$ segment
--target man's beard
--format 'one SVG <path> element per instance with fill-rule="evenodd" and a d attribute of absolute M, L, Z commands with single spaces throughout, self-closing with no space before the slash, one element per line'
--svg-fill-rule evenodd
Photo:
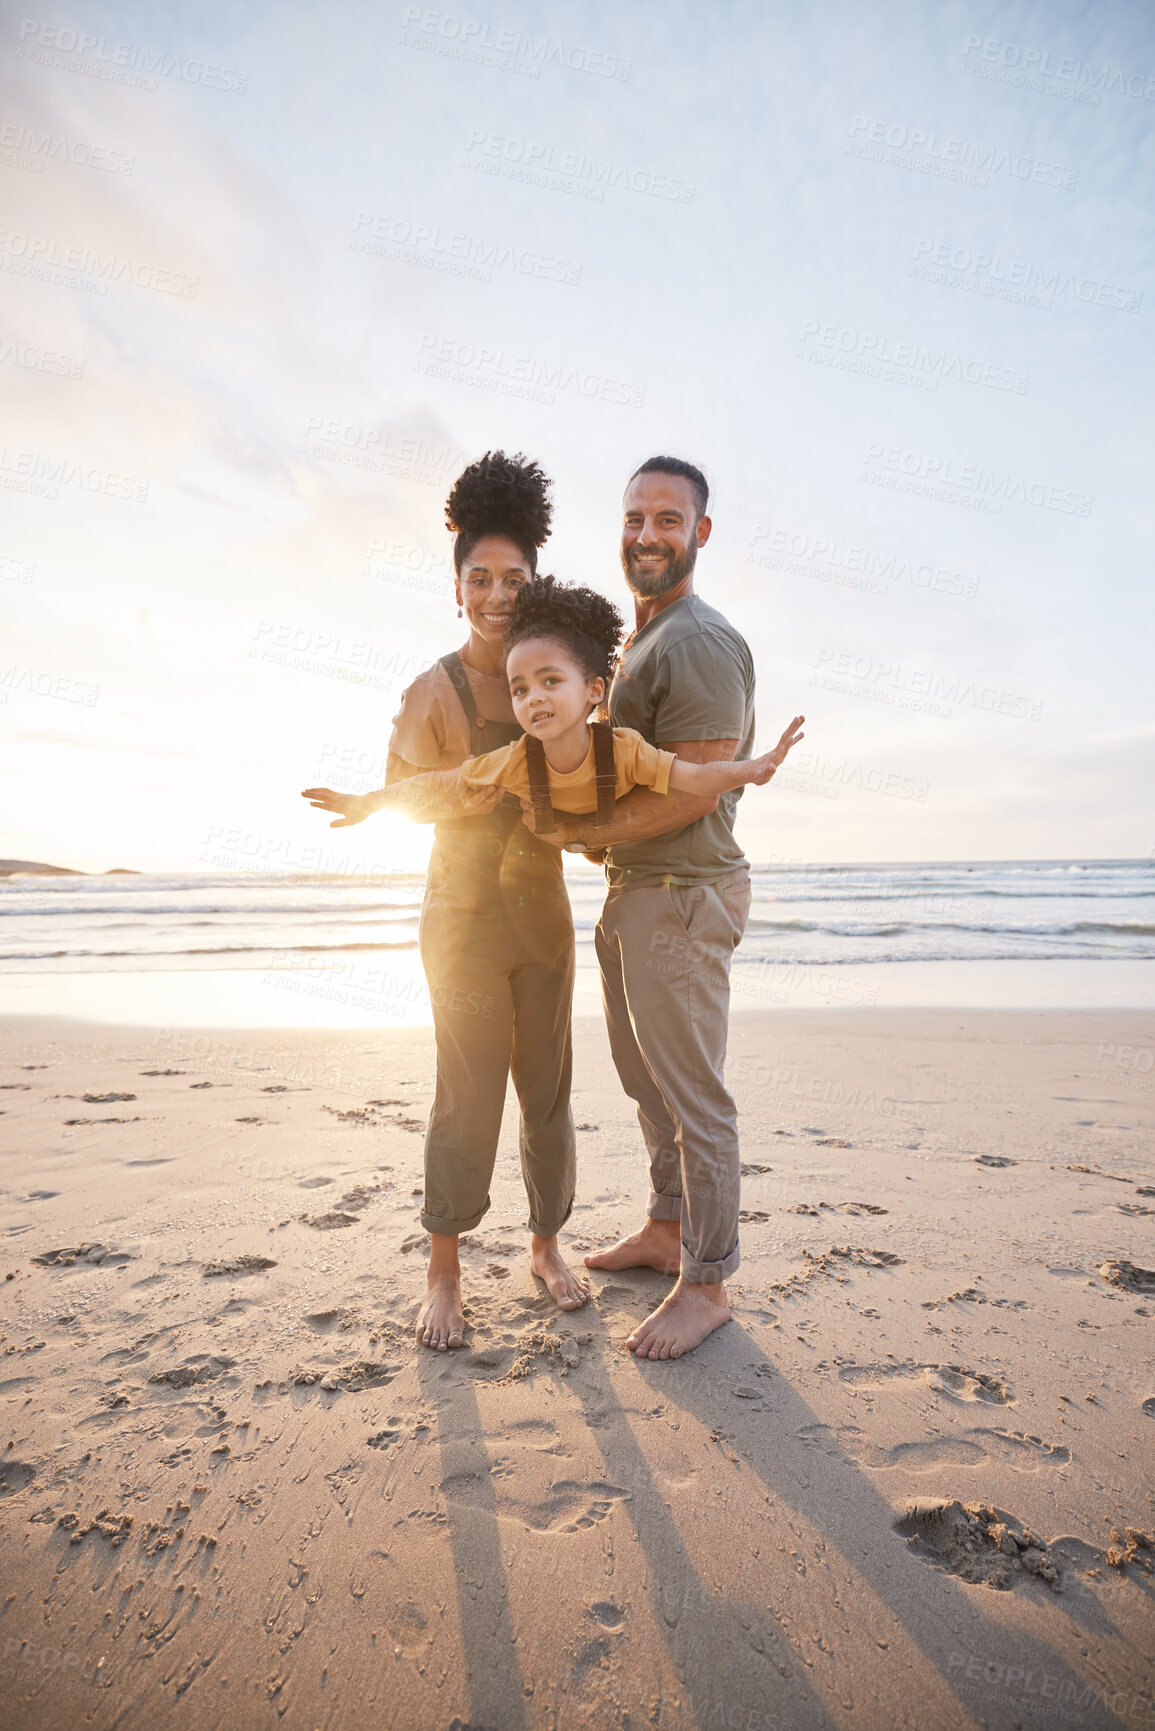
<path fill-rule="evenodd" d="M 666 594 L 692 574 L 696 564 L 697 546 L 692 541 L 690 545 L 681 555 L 675 554 L 672 548 L 664 548 L 668 555 L 668 562 L 664 570 L 653 574 L 637 572 L 630 561 L 630 551 L 622 552 L 622 564 L 627 583 L 634 595 L 641 599 L 654 599 Z"/>

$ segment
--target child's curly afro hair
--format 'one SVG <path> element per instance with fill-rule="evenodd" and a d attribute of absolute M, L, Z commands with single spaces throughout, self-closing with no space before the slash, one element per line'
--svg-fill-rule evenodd
<path fill-rule="evenodd" d="M 495 534 L 507 537 L 521 550 L 532 573 L 536 571 L 537 550 L 548 538 L 552 514 L 551 483 L 537 462 L 518 454 L 509 457 L 502 451 L 488 451 L 459 475 L 448 496 L 445 511 L 447 524 L 456 537 L 453 557 L 458 575 L 476 543 L 485 536 Z"/>
<path fill-rule="evenodd" d="M 519 588 L 505 639 L 506 656 L 519 642 L 540 637 L 558 642 L 572 657 L 588 679 L 611 679 L 613 662 L 624 628 L 623 617 L 615 605 L 591 588 L 565 585 L 549 574 L 535 579 Z"/>

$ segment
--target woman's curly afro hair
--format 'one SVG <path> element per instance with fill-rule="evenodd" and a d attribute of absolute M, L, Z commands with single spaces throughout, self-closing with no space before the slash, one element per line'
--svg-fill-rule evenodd
<path fill-rule="evenodd" d="M 512 541 L 522 552 L 532 573 L 536 571 L 537 550 L 548 538 L 553 507 L 549 497 L 551 483 L 538 464 L 519 453 L 511 457 L 500 451 L 490 451 L 466 468 L 456 480 L 447 499 L 445 511 L 448 526 L 455 535 L 454 560 L 458 575 L 477 542 L 487 535 L 501 535 Z"/>
<path fill-rule="evenodd" d="M 533 638 L 545 638 L 558 642 L 567 651 L 588 679 L 602 678 L 610 682 L 612 665 L 624 627 L 622 614 L 608 599 L 590 588 L 564 585 L 552 576 L 536 577 L 518 590 L 505 640 L 506 656 L 518 643 Z"/>

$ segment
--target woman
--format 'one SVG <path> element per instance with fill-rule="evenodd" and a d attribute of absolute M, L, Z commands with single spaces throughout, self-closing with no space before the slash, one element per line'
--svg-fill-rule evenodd
<path fill-rule="evenodd" d="M 415 1328 L 420 1341 L 439 1352 L 464 1344 L 458 1236 L 475 1228 L 486 1212 L 507 1083 L 511 1073 L 520 1106 L 520 1156 L 530 1207 L 531 1267 L 564 1310 L 578 1308 L 589 1296 L 589 1284 L 561 1256 L 556 1235 L 573 1210 L 576 1143 L 570 1106 L 574 931 L 558 851 L 529 833 L 516 803 L 493 805 L 485 816 L 442 817 L 437 823 L 419 929 L 420 948 L 433 1006 L 437 1061 L 435 1100 L 426 1133 L 423 1224 L 432 1236 L 427 1295 Z M 450 769 L 519 738 L 503 664 L 504 640 L 517 591 L 536 574 L 538 549 L 549 536 L 550 484 L 536 463 L 499 452 L 488 453 L 461 474 L 448 497 L 445 517 L 454 534 L 455 596 L 470 630 L 463 648 L 444 657 L 406 689 L 389 744 L 386 786 L 425 771 Z M 315 807 L 343 814 L 334 828 L 361 821 L 377 808 L 373 796 L 343 795 L 316 788 L 304 794 Z"/>

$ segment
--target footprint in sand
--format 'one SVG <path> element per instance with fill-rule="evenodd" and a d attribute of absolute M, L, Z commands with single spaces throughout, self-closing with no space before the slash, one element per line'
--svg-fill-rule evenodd
<path fill-rule="evenodd" d="M 920 1474 L 947 1468 L 971 1468 L 992 1463 L 1007 1465 L 1016 1471 L 1035 1472 L 1044 1467 L 1062 1468 L 1070 1464 L 1071 1452 L 1066 1446 L 1046 1443 L 1041 1438 L 996 1429 L 976 1428 L 952 1437 L 933 1437 L 901 1442 L 887 1447 L 875 1443 L 856 1426 L 830 1427 L 816 1423 L 793 1433 L 806 1445 L 835 1458 L 842 1454 L 871 1471 L 901 1470 Z"/>
<path fill-rule="evenodd" d="M 916 1472 L 940 1468 L 978 1465 L 986 1456 L 980 1444 L 963 1438 L 939 1438 L 908 1442 L 885 1448 L 873 1442 L 856 1426 L 833 1427 L 817 1423 L 802 1428 L 793 1434 L 806 1446 L 817 1450 L 832 1458 L 843 1456 L 871 1470 L 887 1470 L 898 1466 Z"/>
<path fill-rule="evenodd" d="M 318 1384 L 323 1392 L 360 1392 L 366 1388 L 386 1386 L 400 1370 L 399 1365 L 378 1361 L 361 1360 L 342 1366 L 323 1368 L 299 1367 L 292 1372 L 289 1380 L 294 1387 L 310 1387 Z"/>
<path fill-rule="evenodd" d="M 1009 1388 L 1001 1379 L 986 1373 L 975 1372 L 966 1367 L 907 1362 L 889 1364 L 845 1365 L 838 1370 L 839 1380 L 853 1387 L 878 1387 L 896 1379 L 922 1379 L 934 1391 L 965 1402 L 979 1401 L 991 1404 L 1009 1404 L 1012 1398 Z"/>
<path fill-rule="evenodd" d="M 93 1118 L 87 1117 L 64 1120 L 65 1127 L 83 1127 L 101 1124 L 112 1124 L 121 1125 L 144 1120 L 139 1115 L 132 1117 L 119 1117 Z"/>
<path fill-rule="evenodd" d="M 1104 1281 L 1130 1292 L 1145 1294 L 1155 1293 L 1155 1271 L 1149 1270 L 1122 1259 L 1109 1259 L 1100 1265 L 1098 1271 Z"/>
<path fill-rule="evenodd" d="M 403 1434 L 400 1419 L 387 1421 L 386 1427 L 375 1435 L 368 1438 L 368 1446 L 375 1449 L 387 1449 L 400 1440 Z"/>
<path fill-rule="evenodd" d="M 890 1211 L 883 1207 L 865 1202 L 842 1202 L 836 1205 L 822 1200 L 815 1204 L 799 1203 L 791 1206 L 787 1211 L 794 1213 L 818 1218 L 820 1210 L 836 1211 L 858 1217 L 887 1215 Z"/>
<path fill-rule="evenodd" d="M 240 1256 L 214 1260 L 202 1265 L 202 1278 L 225 1277 L 235 1277 L 261 1272 L 277 1265 L 275 1259 L 251 1254 L 245 1254 Z"/>
<path fill-rule="evenodd" d="M 234 1359 L 223 1356 L 194 1355 L 178 1365 L 153 1374 L 148 1380 L 153 1384 L 166 1384 L 178 1390 L 216 1380 L 236 1363 Z"/>
<path fill-rule="evenodd" d="M 968 1582 L 1005 1590 L 1025 1583 L 1032 1576 L 1046 1583 L 1054 1592 L 1061 1589 L 1061 1570 L 1045 1541 L 1004 1511 L 978 1503 L 963 1504 L 956 1501 L 912 1508 L 906 1516 L 895 1522 L 895 1529 L 923 1559 Z"/>
<path fill-rule="evenodd" d="M 326 1334 L 345 1326 L 347 1320 L 351 1327 L 356 1318 L 356 1313 L 348 1308 L 340 1307 L 309 1314 L 304 1317 L 306 1324 L 317 1333 Z"/>
<path fill-rule="evenodd" d="M 0 1495 L 6 1496 L 17 1494 L 27 1488 L 36 1477 L 36 1469 L 31 1464 L 15 1459 L 0 1460 Z"/>
<path fill-rule="evenodd" d="M 59 1247 L 48 1250 L 32 1258 L 33 1263 L 43 1266 L 71 1267 L 78 1263 L 84 1263 L 90 1266 L 101 1266 L 105 1263 L 123 1263 L 133 1259 L 132 1254 L 110 1248 L 100 1243 L 87 1243 L 76 1247 Z"/>
<path fill-rule="evenodd" d="M 503 1457 L 510 1470 L 500 1481 L 496 1512 L 499 1520 L 514 1521 L 530 1531 L 569 1535 L 587 1530 L 609 1518 L 616 1504 L 630 1499 L 631 1493 L 623 1487 L 593 1478 L 576 1480 L 550 1480 L 548 1457 L 517 1448 Z M 450 1507 L 476 1507 L 491 1510 L 495 1486 L 489 1473 L 477 1473 L 472 1463 L 442 1479 L 441 1491 Z"/>
<path fill-rule="evenodd" d="M 923 1378 L 931 1389 L 964 1402 L 982 1402 L 992 1404 L 1008 1404 L 1012 1398 L 1006 1384 L 999 1378 L 987 1373 L 975 1372 L 963 1367 L 951 1366 L 932 1366 L 923 1368 Z"/>

